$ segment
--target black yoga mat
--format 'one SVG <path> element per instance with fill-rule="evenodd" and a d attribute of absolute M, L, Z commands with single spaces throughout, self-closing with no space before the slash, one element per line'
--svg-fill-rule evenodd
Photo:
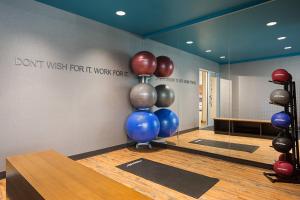
<path fill-rule="evenodd" d="M 256 151 L 259 147 L 260 146 L 248 145 L 244 144 L 232 143 L 220 141 L 211 140 L 203 139 L 198 139 L 190 142 L 190 143 L 202 145 L 207 146 L 215 147 L 219 148 L 235 150 L 240 151 L 252 153 Z"/>
<path fill-rule="evenodd" d="M 119 168 L 125 171 L 129 172 L 138 176 L 156 183 L 195 198 L 198 198 L 206 192 L 212 187 L 219 181 L 218 179 L 209 177 L 199 174 L 184 170 L 160 163 L 145 159 L 141 158 L 141 159 L 136 160 L 117 166 Z"/>

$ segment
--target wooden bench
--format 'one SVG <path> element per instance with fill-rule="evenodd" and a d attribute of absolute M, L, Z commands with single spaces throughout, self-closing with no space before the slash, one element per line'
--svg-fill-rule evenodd
<path fill-rule="evenodd" d="M 278 132 L 278 129 L 274 128 L 270 120 L 258 120 L 248 119 L 226 118 L 214 118 L 214 129 L 215 133 L 225 134 L 238 135 L 252 136 L 268 138 L 272 137 L 277 136 Z"/>
<path fill-rule="evenodd" d="M 7 198 L 10 200 L 39 200 L 43 199 L 50 200 L 125 200 L 148 200 L 149 198 L 139 193 L 134 190 L 92 170 L 54 151 L 47 151 L 9 157 L 6 159 L 7 187 Z"/>

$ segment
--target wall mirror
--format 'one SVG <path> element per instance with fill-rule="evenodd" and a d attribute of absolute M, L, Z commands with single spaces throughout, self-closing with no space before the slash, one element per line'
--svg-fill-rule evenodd
<path fill-rule="evenodd" d="M 220 71 L 214 72 L 206 70 L 204 66 L 199 66 L 198 77 L 198 83 L 199 87 L 197 91 L 198 104 L 196 108 L 199 112 L 197 117 L 199 129 L 186 132 L 179 132 L 174 136 L 165 140 L 167 144 L 180 148 L 196 150 L 203 154 L 208 153 L 250 161 L 255 164 L 271 164 L 278 159 L 280 152 L 275 151 L 272 145 L 272 140 L 279 134 L 280 130 L 274 127 L 271 122 L 272 115 L 283 110 L 282 106 L 270 104 L 270 95 L 273 90 L 283 87 L 269 82 L 272 73 L 275 69 L 284 68 L 291 73 L 295 82 L 299 82 L 297 75 L 292 72 L 300 65 L 297 61 L 300 50 L 300 44 L 297 38 L 300 34 L 300 15 L 297 9 L 300 5 L 298 0 L 279 0 L 271 1 L 217 18 L 199 23 L 168 33 L 157 35 L 155 39 L 160 38 L 165 41 L 180 40 L 191 37 L 196 42 L 192 46 L 180 47 L 192 52 L 196 52 L 220 65 Z M 185 110 L 178 110 L 180 116 Z"/>

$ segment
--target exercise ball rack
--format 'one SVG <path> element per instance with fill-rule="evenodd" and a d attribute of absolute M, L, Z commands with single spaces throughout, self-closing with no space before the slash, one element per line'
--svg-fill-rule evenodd
<path fill-rule="evenodd" d="M 294 168 L 294 172 L 292 176 L 288 177 L 280 177 L 275 173 L 264 172 L 264 175 L 272 182 L 282 182 L 295 183 L 299 183 L 300 179 L 299 174 L 300 176 L 300 172 L 299 143 L 298 130 L 297 107 L 296 90 L 296 86 L 295 81 L 290 80 L 290 81 L 282 83 L 283 82 L 269 81 L 275 84 L 282 85 L 285 90 L 289 92 L 290 96 L 290 99 L 289 104 L 284 106 L 284 112 L 289 114 L 292 120 L 292 122 L 289 128 L 284 129 L 280 131 L 280 133 L 287 137 L 291 138 L 291 139 L 293 143 L 292 154 L 291 152 L 292 158 L 292 164 Z"/>
<path fill-rule="evenodd" d="M 138 75 L 137 78 L 138 78 L 138 82 L 141 83 L 149 84 L 150 81 L 152 77 L 151 75 Z M 137 142 L 135 146 L 136 149 L 139 149 L 144 147 L 148 147 L 148 149 L 152 149 L 152 147 L 151 142 Z M 149 109 L 144 109 L 147 110 L 151 110 L 151 108 L 147 108 Z"/>

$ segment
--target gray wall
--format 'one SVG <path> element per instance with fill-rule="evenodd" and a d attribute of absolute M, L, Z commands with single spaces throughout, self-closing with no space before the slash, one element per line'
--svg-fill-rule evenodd
<path fill-rule="evenodd" d="M 175 71 L 172 78 L 196 81 L 196 84 L 186 84 L 161 80 L 154 80 L 153 84 L 168 83 L 176 92 L 176 100 L 172 108 L 180 117 L 180 129 L 186 129 L 198 126 L 197 98 L 198 76 L 198 67 L 218 72 L 219 65 L 215 63 L 150 40 L 143 40 L 136 36 L 131 34 L 36 2 L 32 0 L 1 0 L 0 5 L 0 64 L 0 125 L 1 129 L 0 138 L 0 170 L 4 170 L 4 158 L 9 155 L 32 151 L 47 149 L 54 149 L 68 155 L 80 153 L 125 143 L 127 138 L 123 128 L 126 117 L 133 111 L 128 100 L 128 94 L 130 87 L 137 83 L 137 79 L 132 75 L 126 76 L 115 76 L 97 75 L 93 73 L 49 69 L 44 65 L 48 61 L 55 61 L 70 65 L 74 64 L 116 70 L 129 71 L 128 63 L 131 56 L 139 50 L 149 50 L 157 56 L 162 55 L 170 56 L 175 64 Z M 38 60 L 44 61 L 43 66 L 21 66 L 16 58 Z"/>
<path fill-rule="evenodd" d="M 223 86 L 223 89 L 232 93 L 230 102 L 226 99 L 221 99 L 221 107 L 227 107 L 231 109 L 231 117 L 254 119 L 270 119 L 272 115 L 276 112 L 282 111 L 282 107 L 269 104 L 269 97 L 271 92 L 275 89 L 283 87 L 268 82 L 271 78 L 272 71 L 278 68 L 283 68 L 287 70 L 292 74 L 296 84 L 298 101 L 299 101 L 300 87 L 300 56 L 293 56 L 295 57 L 290 57 L 243 63 L 228 65 L 221 65 L 221 72 L 222 78 L 231 81 L 233 87 Z M 222 111 L 227 109 L 221 109 L 221 115 L 225 116 L 229 114 Z"/>

